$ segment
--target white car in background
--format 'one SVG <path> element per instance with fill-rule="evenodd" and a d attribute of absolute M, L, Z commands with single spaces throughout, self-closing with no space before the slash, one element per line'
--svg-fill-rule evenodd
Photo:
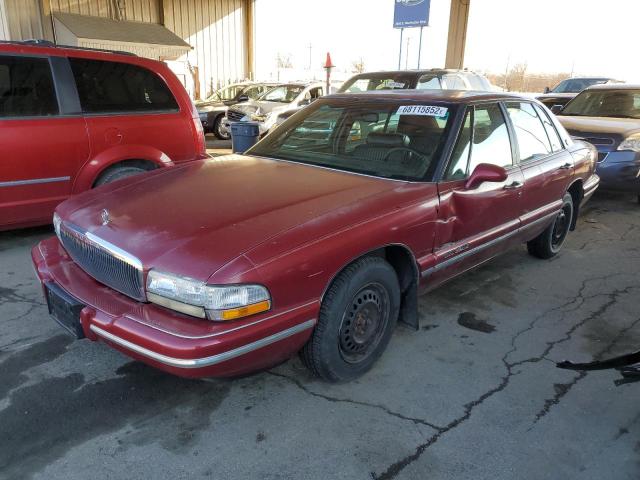
<path fill-rule="evenodd" d="M 278 117 L 310 104 L 315 100 L 325 95 L 325 85 L 319 81 L 312 83 L 289 83 L 276 86 L 257 99 L 237 104 L 229 108 L 223 122 L 223 127 L 230 130 L 231 123 L 251 121 L 258 122 L 261 137 L 275 126 L 279 124 Z"/>

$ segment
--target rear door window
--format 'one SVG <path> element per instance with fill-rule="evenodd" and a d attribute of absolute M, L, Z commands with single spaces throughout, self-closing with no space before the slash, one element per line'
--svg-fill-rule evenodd
<path fill-rule="evenodd" d="M 521 102 L 517 103 L 508 103 L 507 108 L 514 127 L 519 148 L 520 154 L 520 160 L 524 162 L 545 156 L 552 152 L 551 144 L 541 120 L 532 104 L 527 102 Z"/>
<path fill-rule="evenodd" d="M 45 58 L 10 56 L 0 56 L 0 117 L 21 117 L 58 115 L 59 111 L 49 60 Z"/>
<path fill-rule="evenodd" d="M 126 63 L 70 58 L 70 62 L 77 86 L 83 111 L 87 113 L 136 113 L 178 111 L 179 107 L 169 88 L 159 76 L 147 69 L 139 66 Z"/>
<path fill-rule="evenodd" d="M 562 142 L 556 129 L 552 123 L 546 112 L 543 111 L 540 107 L 536 105 L 535 107 L 538 114 L 542 120 L 544 127 L 548 137 L 551 144 L 552 151 L 555 152 L 562 150 L 563 148 Z"/>

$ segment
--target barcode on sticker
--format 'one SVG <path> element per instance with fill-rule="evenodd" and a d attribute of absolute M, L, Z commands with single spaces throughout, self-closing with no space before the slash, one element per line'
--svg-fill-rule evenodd
<path fill-rule="evenodd" d="M 398 115 L 418 115 L 439 117 L 443 117 L 447 115 L 448 109 L 449 108 L 437 106 L 415 105 L 408 106 L 400 106 L 397 112 Z"/>

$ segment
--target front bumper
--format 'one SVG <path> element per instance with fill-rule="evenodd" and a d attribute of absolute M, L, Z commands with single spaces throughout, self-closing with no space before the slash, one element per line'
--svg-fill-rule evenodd
<path fill-rule="evenodd" d="M 253 120 L 247 115 L 240 120 L 242 122 L 252 121 L 258 124 L 260 137 L 268 133 L 270 128 L 265 122 L 257 122 Z M 221 126 L 221 130 L 224 130 L 227 134 L 231 135 L 231 121 L 226 116 L 222 119 Z"/>
<path fill-rule="evenodd" d="M 602 189 L 636 193 L 640 194 L 640 153 L 629 151 L 612 151 L 607 154 L 602 161 L 597 164 L 597 172 L 601 179 Z"/>
<path fill-rule="evenodd" d="M 272 366 L 292 356 L 306 343 L 316 322 L 320 301 L 314 301 L 231 322 L 213 322 L 187 316 L 156 305 L 138 302 L 99 283 L 83 271 L 69 258 L 57 239 L 53 237 L 39 243 L 32 251 L 32 258 L 40 283 L 52 282 L 86 306 L 80 311 L 80 322 L 85 336 L 94 341 L 100 340 L 134 358 L 170 373 L 186 377 L 224 377 L 241 375 Z"/>

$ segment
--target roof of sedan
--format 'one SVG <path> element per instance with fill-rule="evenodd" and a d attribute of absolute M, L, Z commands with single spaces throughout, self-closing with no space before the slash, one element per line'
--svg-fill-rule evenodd
<path fill-rule="evenodd" d="M 613 83 L 606 84 L 600 84 L 591 86 L 586 89 L 588 90 L 640 90 L 640 84 Z"/>
<path fill-rule="evenodd" d="M 457 103 L 468 103 L 476 101 L 495 101 L 504 100 L 523 99 L 530 101 L 533 99 L 520 95 L 511 93 L 480 91 L 458 90 L 419 90 L 397 89 L 395 90 L 371 91 L 333 94 L 329 97 L 334 98 L 349 99 L 362 98 L 371 99 L 372 97 L 384 99 L 421 101 L 428 100 Z"/>

